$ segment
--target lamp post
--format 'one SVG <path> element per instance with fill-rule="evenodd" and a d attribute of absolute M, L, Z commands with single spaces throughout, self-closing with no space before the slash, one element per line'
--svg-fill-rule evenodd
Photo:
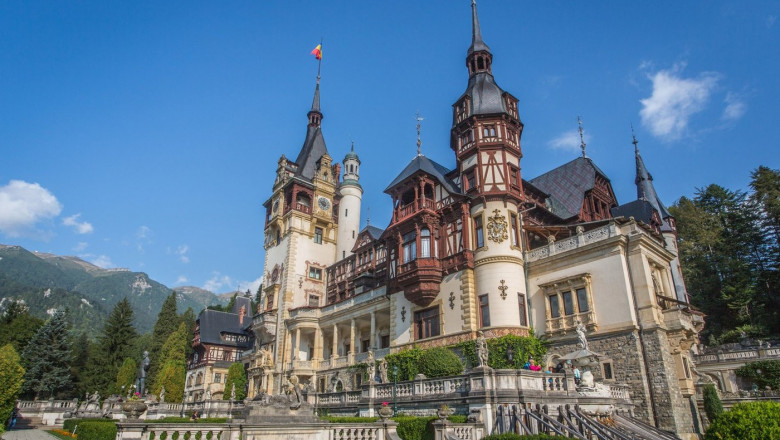
<path fill-rule="evenodd" d="M 397 414 L 397 398 L 396 389 L 397 385 L 398 367 L 399 366 L 395 365 L 393 367 L 393 415 Z"/>
<path fill-rule="evenodd" d="M 506 353 L 508 361 L 514 366 L 513 362 L 514 356 L 514 350 L 513 346 L 509 345 L 507 348 L 507 352 Z"/>

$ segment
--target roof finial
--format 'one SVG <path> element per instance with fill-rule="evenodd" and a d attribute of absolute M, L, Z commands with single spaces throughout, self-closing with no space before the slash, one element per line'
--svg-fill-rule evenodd
<path fill-rule="evenodd" d="M 421 136 L 421 121 L 425 120 L 420 115 L 419 110 L 416 114 L 417 126 L 416 124 L 417 132 L 417 154 L 418 156 L 422 156 L 421 151 L 421 143 L 422 145 Z"/>
<path fill-rule="evenodd" d="M 354 140 L 351 140 L 351 152 L 354 152 Z"/>
<path fill-rule="evenodd" d="M 633 125 L 634 124 L 631 124 L 631 128 L 633 141 L 632 142 L 634 146 L 635 150 L 635 154 L 638 154 L 638 141 L 635 136 Z"/>
<path fill-rule="evenodd" d="M 366 226 L 370 226 L 370 205 L 367 205 L 367 209 Z"/>
<path fill-rule="evenodd" d="M 580 116 L 578 114 L 578 119 L 579 133 L 581 141 L 581 145 L 580 145 L 582 152 L 582 157 L 586 157 L 586 144 L 584 140 L 583 126 L 582 121 Z"/>

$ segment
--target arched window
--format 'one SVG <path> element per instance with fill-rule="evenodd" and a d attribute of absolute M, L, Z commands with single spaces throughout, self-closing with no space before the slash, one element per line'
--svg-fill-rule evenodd
<path fill-rule="evenodd" d="M 431 236 L 430 232 L 428 228 L 423 228 L 420 232 L 420 245 L 421 243 L 420 256 L 422 258 L 431 258 L 431 248 L 430 244 Z"/>
<path fill-rule="evenodd" d="M 411 231 L 403 236 L 404 243 L 403 244 L 403 263 L 409 263 L 417 258 L 416 239 L 416 231 Z"/>

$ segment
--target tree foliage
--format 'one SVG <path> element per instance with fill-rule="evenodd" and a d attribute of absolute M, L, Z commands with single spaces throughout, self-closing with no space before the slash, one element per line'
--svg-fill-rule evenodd
<path fill-rule="evenodd" d="M 723 413 L 723 407 L 717 391 L 714 384 L 708 384 L 704 387 L 703 394 L 703 406 L 708 419 L 712 422 L 718 418 Z"/>
<path fill-rule="evenodd" d="M 67 388 L 71 382 L 69 364 L 71 360 L 71 342 L 69 338 L 67 317 L 64 310 L 57 310 L 53 315 L 35 334 L 29 342 L 22 353 L 22 359 L 26 369 L 25 377 L 24 390 L 35 393 L 35 399 L 41 397 L 41 393 L 46 393 L 49 397 L 53 397 L 55 392 Z"/>
<path fill-rule="evenodd" d="M 11 301 L 4 311 L 0 320 L 0 345 L 4 345 L 8 343 L 12 344 L 18 353 L 23 351 L 28 342 L 44 323 L 42 319 L 32 316 L 26 306 L 16 301 Z"/>
<path fill-rule="evenodd" d="M 697 191 L 693 200 L 683 197 L 669 210 L 677 221 L 678 245 L 683 271 L 692 303 L 709 316 L 717 316 L 718 320 L 709 320 L 705 331 L 711 335 L 712 342 L 722 342 L 717 338 L 727 331 L 737 329 L 758 334 L 780 334 L 780 295 L 777 291 L 780 264 L 778 243 L 780 194 L 780 172 L 761 166 L 752 175 L 752 194 L 730 190 L 714 184 Z"/>
<path fill-rule="evenodd" d="M 776 360 L 762 360 L 748 363 L 742 367 L 736 370 L 736 375 L 742 377 L 751 381 L 762 389 L 768 386 L 775 390 L 780 389 L 780 361 Z"/>
<path fill-rule="evenodd" d="M 242 363 L 236 362 L 229 367 L 223 395 L 223 400 L 229 400 L 231 396 L 233 386 L 235 385 L 236 400 L 243 400 L 246 396 L 246 391 L 247 379 L 246 372 Z"/>
<path fill-rule="evenodd" d="M 107 320 L 95 346 L 90 351 L 87 370 L 84 380 L 85 389 L 92 391 L 97 390 L 104 396 L 118 391 L 114 389 L 115 381 L 120 367 L 125 359 L 132 356 L 133 348 L 133 342 L 137 337 L 137 333 L 132 324 L 135 313 L 126 297 L 115 305 Z"/>
<path fill-rule="evenodd" d="M 12 344 L 5 344 L 0 349 L 0 421 L 5 422 L 9 417 L 22 388 L 25 371 L 21 364 L 21 359 Z"/>
<path fill-rule="evenodd" d="M 152 344 L 149 350 L 150 360 L 150 366 L 147 380 L 151 383 L 155 381 L 157 373 L 165 363 L 163 356 L 161 356 L 161 350 L 171 334 L 175 332 L 179 325 L 180 321 L 177 311 L 177 306 L 176 293 L 174 290 L 166 299 L 161 308 L 152 333 Z"/>
<path fill-rule="evenodd" d="M 186 354 L 189 341 L 187 323 L 181 322 L 176 331 L 169 336 L 160 350 L 160 357 L 159 361 L 163 366 L 155 380 L 151 389 L 154 394 L 158 396 L 163 386 L 166 390 L 166 400 L 172 402 L 180 402 L 183 397 L 183 393 L 186 375 Z"/>
<path fill-rule="evenodd" d="M 706 432 L 704 440 L 753 440 L 780 439 L 780 402 L 750 402 L 736 404 L 731 410 L 720 415 L 717 419 L 713 420 Z"/>
<path fill-rule="evenodd" d="M 420 372 L 419 367 L 419 360 L 424 351 L 416 347 L 411 347 L 388 355 L 384 358 L 388 365 L 388 376 L 390 380 L 404 381 L 411 380 Z"/>
<path fill-rule="evenodd" d="M 117 374 L 115 389 L 118 392 L 125 394 L 128 389 L 135 383 L 137 372 L 137 365 L 134 359 L 130 358 L 126 358 L 124 361 Z"/>

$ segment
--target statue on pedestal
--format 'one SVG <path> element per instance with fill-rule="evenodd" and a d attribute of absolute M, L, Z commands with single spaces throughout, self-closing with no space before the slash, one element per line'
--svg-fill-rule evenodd
<path fill-rule="evenodd" d="M 367 370 L 370 385 L 371 384 L 376 383 L 376 363 L 375 358 L 372 351 L 368 351 L 366 360 Z"/>
<path fill-rule="evenodd" d="M 477 356 L 478 363 L 478 367 L 487 367 L 488 365 L 489 352 L 488 351 L 486 340 L 482 331 L 478 331 L 478 336 L 475 342 L 475 348 Z"/>
<path fill-rule="evenodd" d="M 589 350 L 588 343 L 585 334 L 586 329 L 582 322 L 578 320 L 577 322 L 576 331 L 578 338 L 578 343 L 580 347 L 584 350 Z"/>
<path fill-rule="evenodd" d="M 138 392 L 141 396 L 145 396 L 145 381 L 146 375 L 150 365 L 149 355 L 148 351 L 144 351 L 143 355 L 143 359 L 140 364 L 137 379 L 135 385 L 136 392 Z"/>
<path fill-rule="evenodd" d="M 378 365 L 378 369 L 381 383 L 388 383 L 388 368 L 387 361 L 383 358 L 384 359 L 380 359 Z"/>

